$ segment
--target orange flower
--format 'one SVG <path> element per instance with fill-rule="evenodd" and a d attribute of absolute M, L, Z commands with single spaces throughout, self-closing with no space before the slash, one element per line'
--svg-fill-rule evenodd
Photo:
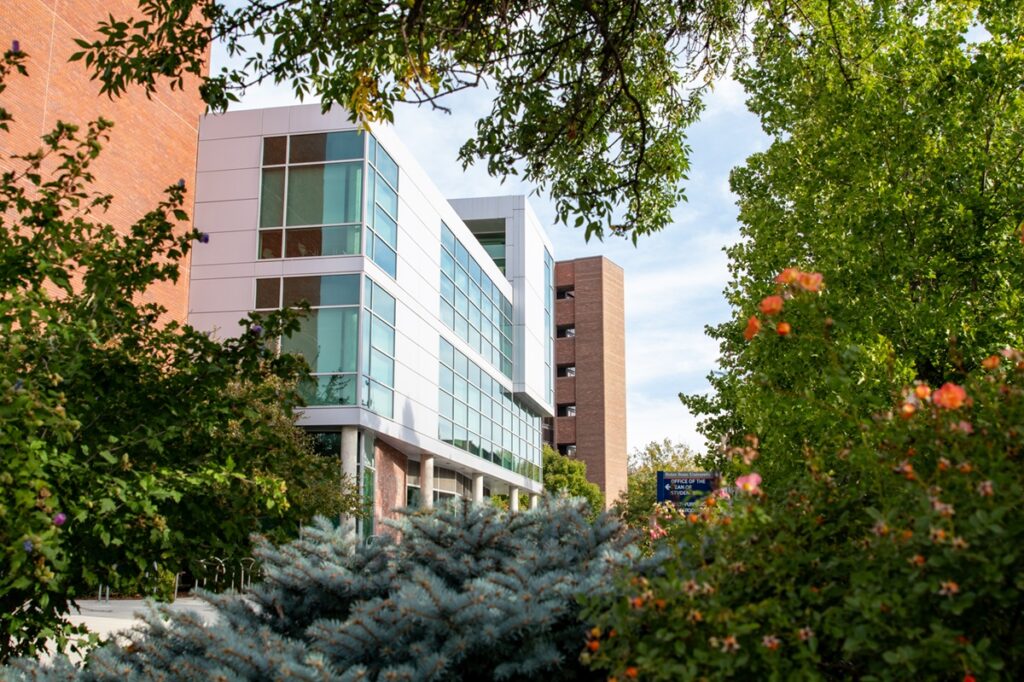
<path fill-rule="evenodd" d="M 655 606 L 658 610 L 662 610 L 666 608 L 667 604 L 666 600 L 660 598 L 655 600 Z"/>
<path fill-rule="evenodd" d="M 823 275 L 820 273 L 814 273 L 800 272 L 798 282 L 800 287 L 809 292 L 816 292 L 820 291 L 823 285 Z"/>
<path fill-rule="evenodd" d="M 630 599 L 630 605 L 634 608 L 639 609 L 643 607 L 644 603 L 644 599 L 641 597 L 635 597 Z"/>
<path fill-rule="evenodd" d="M 948 459 L 944 457 L 940 457 L 938 461 L 937 467 L 939 471 L 947 471 L 950 467 L 951 463 Z"/>
<path fill-rule="evenodd" d="M 600 643 L 596 640 L 590 640 L 587 644 L 587 648 L 592 652 L 597 652 L 600 647 Z"/>
<path fill-rule="evenodd" d="M 792 284 L 798 281 L 801 273 L 797 268 L 786 268 L 780 272 L 775 279 L 776 283 L 785 285 Z"/>
<path fill-rule="evenodd" d="M 777 637 L 771 634 L 765 635 L 762 639 L 762 646 L 772 651 L 777 650 L 781 645 L 781 640 Z"/>
<path fill-rule="evenodd" d="M 638 677 L 638 668 L 634 666 L 630 666 L 625 669 L 624 673 L 626 677 L 634 679 Z"/>
<path fill-rule="evenodd" d="M 919 554 L 915 554 L 909 561 L 914 565 L 919 566 L 923 566 L 926 562 L 925 557 Z"/>
<path fill-rule="evenodd" d="M 749 342 L 753 337 L 757 335 L 761 327 L 761 321 L 755 316 L 751 316 L 748 320 L 746 329 L 743 334 L 745 339 Z"/>
<path fill-rule="evenodd" d="M 783 308 L 783 300 L 781 296 L 775 295 L 765 297 L 760 303 L 759 308 L 763 314 L 771 316 L 780 313 Z"/>
<path fill-rule="evenodd" d="M 952 410 L 958 409 L 963 405 L 967 398 L 966 392 L 962 387 L 950 382 L 948 382 L 932 394 L 932 403 L 941 408 Z"/>
<path fill-rule="evenodd" d="M 949 580 L 940 582 L 939 596 L 953 596 L 961 590 L 955 581 Z"/>
<path fill-rule="evenodd" d="M 790 334 L 791 330 L 791 326 L 788 322 L 782 321 L 777 324 L 776 330 L 778 335 L 782 336 L 786 336 Z"/>
<path fill-rule="evenodd" d="M 931 395 L 931 391 L 930 387 L 926 384 L 922 383 L 918 383 L 915 387 L 914 391 L 916 396 L 921 400 L 927 400 Z"/>
<path fill-rule="evenodd" d="M 899 409 L 899 413 L 902 418 L 907 419 L 911 417 L 916 413 L 917 409 L 915 405 L 909 402 L 905 402 L 901 404 Z"/>
<path fill-rule="evenodd" d="M 984 359 L 981 364 L 984 369 L 989 370 L 994 369 L 999 366 L 1001 359 L 996 355 L 991 355 Z"/>
<path fill-rule="evenodd" d="M 694 610 L 690 612 L 689 618 L 692 622 L 697 623 L 703 621 L 703 614 L 698 610 Z"/>

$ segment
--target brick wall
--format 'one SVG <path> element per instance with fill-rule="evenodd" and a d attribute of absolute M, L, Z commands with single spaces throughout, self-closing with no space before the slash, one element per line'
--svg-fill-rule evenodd
<path fill-rule="evenodd" d="M 376 475 L 375 516 L 378 520 L 383 519 L 396 519 L 400 516 L 394 510 L 406 507 L 407 480 L 406 475 L 407 457 L 399 451 L 377 439 L 375 446 Z M 395 534 L 394 530 L 383 524 L 378 523 L 376 532 L 380 534 L 386 533 Z"/>
<path fill-rule="evenodd" d="M 160 201 L 163 189 L 183 178 L 190 189 L 194 182 L 199 118 L 205 108 L 198 95 L 196 78 L 186 77 L 183 90 L 173 91 L 164 86 L 148 100 L 141 88 L 132 88 L 117 101 L 99 95 L 99 84 L 91 80 L 82 62 L 68 63 L 69 55 L 78 50 L 73 38 L 95 39 L 95 26 L 110 13 L 119 18 L 139 15 L 137 0 L 1 0 L 0 5 L 0 50 L 6 50 L 15 39 L 27 56 L 28 77 L 11 76 L 2 97 L 5 105 L 15 118 L 8 135 L 0 133 L 0 168 L 10 167 L 9 155 L 39 149 L 41 135 L 51 130 L 57 120 L 83 125 L 101 116 L 115 122 L 108 144 L 92 168 L 96 179 L 94 189 L 115 196 L 110 211 L 96 219 L 125 229 Z M 182 275 L 177 283 L 157 283 L 143 300 L 159 302 L 167 308 L 170 317 L 184 322 L 187 313 L 188 262 L 182 263 Z M 190 229 L 190 225 L 181 225 L 182 232 Z M 191 213 L 191 198 L 185 209 Z"/>
<path fill-rule="evenodd" d="M 602 489 L 610 505 L 626 487 L 627 472 L 624 305 L 623 270 L 603 256 L 556 262 L 556 288 L 573 288 L 572 306 L 563 306 L 559 325 L 575 325 L 575 339 L 559 339 L 556 343 L 556 365 L 575 364 L 574 392 L 576 417 L 555 419 L 555 442 L 559 444 L 575 443 L 577 457 L 586 463 L 588 478 Z M 567 404 L 568 390 L 555 397 L 558 405 Z M 559 342 L 567 347 L 559 354 Z M 567 316 L 571 309 L 572 319 Z"/>

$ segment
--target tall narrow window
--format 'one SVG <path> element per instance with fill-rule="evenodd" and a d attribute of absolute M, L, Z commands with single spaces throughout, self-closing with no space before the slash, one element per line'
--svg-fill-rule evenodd
<path fill-rule="evenodd" d="M 366 255 L 391 277 L 396 278 L 397 266 L 398 208 L 398 166 L 373 136 L 369 136 L 368 155 L 370 181 L 367 185 L 367 214 Z"/>
<path fill-rule="evenodd" d="M 394 297 L 369 278 L 365 278 L 365 286 L 363 306 L 363 387 L 362 404 L 378 414 L 388 418 L 393 418 L 395 363 L 395 326 L 396 304 Z"/>

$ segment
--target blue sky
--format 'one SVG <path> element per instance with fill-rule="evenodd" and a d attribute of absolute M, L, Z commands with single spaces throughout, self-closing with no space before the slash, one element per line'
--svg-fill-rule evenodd
<path fill-rule="evenodd" d="M 729 170 L 769 143 L 754 117 L 746 110 L 741 87 L 731 80 L 717 85 L 700 123 L 690 129 L 691 169 L 685 187 L 688 200 L 675 209 L 673 224 L 659 234 L 641 239 L 636 247 L 624 239 L 584 242 L 582 231 L 555 225 L 553 204 L 545 194 L 531 195 L 536 188 L 511 178 L 504 183 L 487 175 L 483 165 L 463 171 L 457 160 L 458 147 L 473 133 L 475 121 L 489 111 L 491 95 L 485 89 L 462 93 L 445 101 L 452 114 L 402 104 L 395 110 L 395 126 L 400 137 L 444 194 L 449 197 L 525 194 L 543 223 L 548 227 L 558 260 L 601 254 L 618 263 L 625 271 L 628 445 L 631 451 L 653 440 L 668 438 L 701 449 L 705 444 L 696 431 L 696 419 L 678 402 L 678 392 L 707 392 L 706 375 L 716 367 L 718 345 L 704 335 L 704 326 L 726 320 L 730 313 L 722 293 L 728 279 L 727 263 L 722 248 L 738 240 L 735 199 L 728 187 Z M 234 109 L 290 105 L 298 102 L 289 89 L 267 85 L 251 89 Z M 211 72 L 216 73 L 227 57 L 215 49 Z"/>

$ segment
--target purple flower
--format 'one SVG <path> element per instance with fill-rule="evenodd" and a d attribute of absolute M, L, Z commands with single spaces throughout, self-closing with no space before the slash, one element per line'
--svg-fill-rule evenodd
<path fill-rule="evenodd" d="M 15 54 L 19 53 L 20 51 L 20 42 L 17 40 L 13 40 L 12 43 L 11 48 L 11 52 Z"/>
<path fill-rule="evenodd" d="M 210 239 L 210 235 L 206 232 L 201 232 L 198 238 L 198 242 L 205 244 L 209 243 Z"/>
<path fill-rule="evenodd" d="M 54 525 L 59 527 L 64 525 L 67 520 L 67 516 L 63 512 L 59 512 L 53 516 L 52 521 Z"/>
<path fill-rule="evenodd" d="M 32 553 L 34 549 L 34 546 L 31 540 L 26 539 L 23 543 L 23 547 L 24 551 L 28 553 Z"/>
<path fill-rule="evenodd" d="M 262 325 L 256 324 L 250 328 L 250 332 L 258 336 L 262 334 L 264 330 Z"/>

